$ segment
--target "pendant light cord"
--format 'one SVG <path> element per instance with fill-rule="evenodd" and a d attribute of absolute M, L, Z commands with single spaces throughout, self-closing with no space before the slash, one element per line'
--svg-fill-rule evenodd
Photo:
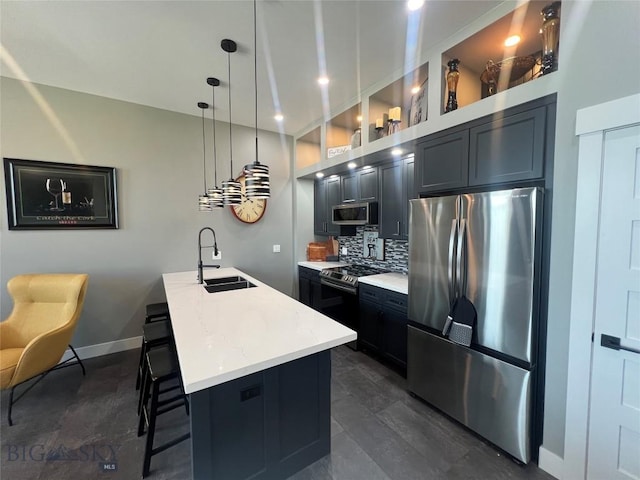
<path fill-rule="evenodd" d="M 217 144 L 216 139 L 215 116 L 215 86 L 212 85 L 212 105 L 213 117 L 212 115 L 213 125 L 212 129 L 213 133 L 213 140 L 214 146 L 213 144 L 214 166 L 214 188 L 217 188 L 218 185 L 217 180 Z"/>
<path fill-rule="evenodd" d="M 206 180 L 206 154 L 205 150 L 206 146 L 205 137 L 205 129 L 204 114 L 205 110 L 206 109 L 202 108 L 202 129 L 203 151 L 203 175 L 204 191 L 205 195 L 207 191 Z"/>
<path fill-rule="evenodd" d="M 256 6 L 257 2 L 254 0 L 254 39 L 254 82 L 255 104 L 255 149 L 256 153 L 255 162 L 257 164 L 259 163 L 258 156 L 258 109 L 257 78 L 257 17 L 256 13 L 257 9 Z"/>
<path fill-rule="evenodd" d="M 231 170 L 230 175 L 230 179 L 233 179 L 233 170 L 232 147 L 232 129 L 231 106 L 231 79 L 230 56 L 230 52 L 227 52 L 228 58 L 228 77 L 229 85 L 228 89 L 229 93 L 228 97 L 229 111 L 229 124 L 230 158 L 230 166 Z"/>

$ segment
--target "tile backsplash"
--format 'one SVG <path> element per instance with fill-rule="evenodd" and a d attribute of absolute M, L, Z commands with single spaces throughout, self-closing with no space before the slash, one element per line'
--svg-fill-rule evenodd
<path fill-rule="evenodd" d="M 363 253 L 364 244 L 364 232 L 378 232 L 378 226 L 356 226 L 356 234 L 352 236 L 341 236 L 337 237 L 341 253 L 343 247 L 347 248 L 347 255 L 339 255 L 340 261 L 356 264 L 365 264 L 372 267 L 405 274 L 408 274 L 408 241 L 384 239 L 384 260 L 377 260 L 370 258 L 366 258 Z"/>

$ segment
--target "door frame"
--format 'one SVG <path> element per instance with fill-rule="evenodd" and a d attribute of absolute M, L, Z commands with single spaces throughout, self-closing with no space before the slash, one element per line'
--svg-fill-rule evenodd
<path fill-rule="evenodd" d="M 569 341 L 569 352 L 563 471 L 562 479 L 585 479 L 587 471 L 588 433 L 591 381 L 591 370 L 593 342 L 591 337 L 594 329 L 597 273 L 598 234 L 600 217 L 603 150 L 606 131 L 640 123 L 640 93 L 627 97 L 578 110 L 576 114 L 576 134 L 579 138 L 579 146 L 575 227 Z"/>

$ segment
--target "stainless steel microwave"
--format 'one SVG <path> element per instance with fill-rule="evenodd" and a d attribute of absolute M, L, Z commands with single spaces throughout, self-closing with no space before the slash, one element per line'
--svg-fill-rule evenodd
<path fill-rule="evenodd" d="M 366 202 L 364 203 L 354 203 L 337 205 L 332 207 L 332 223 L 339 225 L 378 225 L 378 202 Z"/>

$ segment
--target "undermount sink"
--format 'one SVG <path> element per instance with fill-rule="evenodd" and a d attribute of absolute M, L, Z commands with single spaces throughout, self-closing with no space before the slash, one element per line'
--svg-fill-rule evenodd
<path fill-rule="evenodd" d="M 207 292 L 212 293 L 222 292 L 226 291 L 250 288 L 257 286 L 244 278 L 239 276 L 233 276 L 231 277 L 226 277 L 204 280 L 205 285 L 204 287 Z"/>
<path fill-rule="evenodd" d="M 207 285 L 214 285 L 230 283 L 234 283 L 238 282 L 247 281 L 245 278 L 238 276 L 230 276 L 228 277 L 224 277 L 209 279 L 205 279 L 204 282 Z"/>

